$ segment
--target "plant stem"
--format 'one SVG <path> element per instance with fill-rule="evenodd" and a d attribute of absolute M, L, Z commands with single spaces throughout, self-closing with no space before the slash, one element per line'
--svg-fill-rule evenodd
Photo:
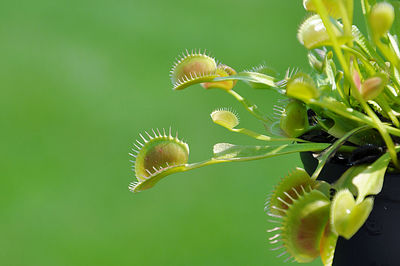
<path fill-rule="evenodd" d="M 367 58 L 360 52 L 351 47 L 345 46 L 347 45 L 342 45 L 341 48 L 346 51 L 352 54 L 358 59 L 360 59 L 366 68 L 368 72 L 368 74 L 373 75 L 377 72 L 375 70 L 374 68 Z"/>
<path fill-rule="evenodd" d="M 383 96 L 384 95 L 381 95 L 377 97 L 376 101 L 385 113 L 388 115 L 392 122 L 397 128 L 400 127 L 400 125 L 399 121 L 393 112 L 393 111 L 389 105 L 386 100 Z"/>
<path fill-rule="evenodd" d="M 180 172 L 184 172 L 206 166 L 220 163 L 233 162 L 250 161 L 268 158 L 276 156 L 284 155 L 292 153 L 305 152 L 309 151 L 312 152 L 320 152 L 328 148 L 333 144 L 329 143 L 309 143 L 313 148 L 306 148 L 307 143 L 303 144 L 297 144 L 300 149 L 285 152 L 278 154 L 274 152 L 267 152 L 265 155 L 247 156 L 231 158 L 227 158 L 221 157 L 223 158 L 216 157 L 200 162 L 188 164 L 184 165 L 183 169 L 180 170 Z M 337 150 L 342 152 L 349 153 L 356 149 L 356 147 L 352 146 L 341 145 Z M 279 151 L 284 146 L 280 145 L 277 145 L 275 150 Z M 265 146 L 256 146 L 261 149 Z"/>
<path fill-rule="evenodd" d="M 287 141 L 306 142 L 310 142 L 305 140 L 296 138 L 275 138 L 258 133 L 245 128 L 235 129 L 237 128 L 233 128 L 228 130 L 230 130 L 230 131 L 243 134 L 254 138 L 258 140 L 267 141 Z"/>
<path fill-rule="evenodd" d="M 271 123 L 270 119 L 266 118 L 265 117 L 262 113 L 258 111 L 258 107 L 254 104 L 251 103 L 239 94 L 233 90 L 226 91 L 231 95 L 245 107 L 245 109 L 255 117 L 260 120 L 266 123 Z"/>
<path fill-rule="evenodd" d="M 347 63 L 343 54 L 341 51 L 340 46 L 337 39 L 331 24 L 329 20 L 329 15 L 325 7 L 322 2 L 322 0 L 313 0 L 314 3 L 317 9 L 317 11 L 321 18 L 333 45 L 333 48 L 344 71 L 346 77 L 351 77 Z"/>
<path fill-rule="evenodd" d="M 360 0 L 362 8 L 363 14 L 364 19 L 366 27 L 369 40 L 371 41 L 370 35 L 371 37 L 372 35 L 371 30 L 369 22 L 369 18 L 370 10 L 371 8 L 369 3 L 368 0 Z"/>
<path fill-rule="evenodd" d="M 383 43 L 379 40 L 381 39 L 373 37 L 374 41 L 377 46 L 382 53 L 390 62 L 392 64 L 398 69 L 399 69 L 399 59 L 395 53 L 395 52 L 391 50 L 388 46 Z"/>

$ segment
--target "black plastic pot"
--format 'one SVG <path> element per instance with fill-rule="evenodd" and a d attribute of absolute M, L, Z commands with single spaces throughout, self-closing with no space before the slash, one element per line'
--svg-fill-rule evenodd
<path fill-rule="evenodd" d="M 374 203 L 374 207 L 366 222 L 356 234 L 349 240 L 339 237 L 336 248 L 333 265 L 336 266 L 400 266 L 400 174 L 386 174 L 382 191 L 375 198 Z M 327 163 L 321 172 L 318 179 L 331 183 L 338 179 L 349 167 L 339 164 Z M 301 153 L 300 156 L 306 171 L 311 175 L 317 167 L 317 160 L 313 157 L 311 153 Z"/>

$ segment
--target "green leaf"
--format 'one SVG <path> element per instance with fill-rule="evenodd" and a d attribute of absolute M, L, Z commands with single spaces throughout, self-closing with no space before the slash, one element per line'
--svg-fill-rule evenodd
<path fill-rule="evenodd" d="M 316 185 L 314 189 L 315 189 L 321 192 L 327 197 L 329 198 L 330 196 L 332 186 L 328 182 L 317 180 L 317 181 Z"/>
<path fill-rule="evenodd" d="M 356 176 L 363 171 L 369 166 L 367 165 L 358 165 L 350 168 L 344 173 L 342 175 L 333 185 L 333 186 L 337 191 L 345 189 L 347 189 L 352 192 L 353 195 L 357 195 L 358 193 L 357 187 L 352 183 L 353 180 L 355 176 Z"/>
<path fill-rule="evenodd" d="M 340 116 L 360 123 L 359 125 L 366 124 L 373 124 L 370 118 L 365 115 L 364 114 L 353 109 L 348 107 L 342 103 L 331 97 L 322 97 L 317 100 L 310 100 L 307 104 L 314 110 L 321 110 L 326 116 L 330 117 L 329 112 L 333 112 Z"/>
<path fill-rule="evenodd" d="M 214 146 L 214 160 L 235 161 L 242 161 L 260 159 L 272 157 L 286 154 L 310 151 L 317 152 L 325 149 L 331 144 L 325 143 L 303 143 L 299 144 L 297 143 L 291 144 L 275 145 L 259 146 L 235 145 L 227 143 L 219 143 Z"/>
<path fill-rule="evenodd" d="M 346 239 L 350 239 L 359 229 L 364 223 L 372 210 L 373 206 L 373 200 L 371 197 L 364 200 L 359 203 L 356 203 L 352 194 L 349 190 L 345 189 L 346 190 L 339 191 L 335 196 L 332 202 L 331 211 L 331 223 L 333 228 L 336 233 L 346 238 Z"/>
<path fill-rule="evenodd" d="M 277 86 L 275 82 L 276 80 L 275 78 L 261 73 L 255 72 L 241 72 L 237 74 L 225 77 L 219 77 L 214 79 L 214 81 L 236 80 L 238 80 L 243 81 L 247 83 L 252 87 L 256 89 L 273 89 L 279 92 L 280 93 L 282 93 L 282 90 Z"/>
<path fill-rule="evenodd" d="M 330 111 L 326 110 L 322 113 L 324 117 L 329 117 L 333 123 L 328 129 L 327 127 L 327 132 L 331 135 L 337 138 L 340 138 L 344 136 L 350 131 L 365 125 L 365 124 L 347 118 Z M 378 132 L 375 130 L 370 128 L 361 132 L 357 132 L 349 137 L 348 141 L 358 145 L 363 145 L 372 143 L 378 145 L 384 145 L 384 143 Z M 324 124 L 329 127 L 329 122 Z"/>
<path fill-rule="evenodd" d="M 374 195 L 378 194 L 381 190 L 383 185 L 384 177 L 386 170 L 391 159 L 389 153 L 387 153 L 382 156 L 376 161 L 354 177 L 352 183 L 358 188 L 357 204 L 362 202 L 366 196 L 370 195 Z"/>
<path fill-rule="evenodd" d="M 337 138 L 340 138 L 346 135 L 346 133 L 355 128 L 359 128 L 362 124 L 352 120 L 345 118 L 330 111 L 326 111 L 325 110 L 324 115 L 332 119 L 333 123 L 333 125 L 329 128 L 327 132 L 331 135 Z M 349 139 L 349 141 L 359 145 L 365 144 L 360 142 L 357 138 L 353 137 Z"/>
<path fill-rule="evenodd" d="M 363 201 L 366 196 L 370 195 L 374 195 L 378 194 L 381 190 L 383 185 L 384 177 L 387 168 L 390 161 L 390 156 L 387 152 L 371 165 L 362 165 L 354 166 L 348 169 L 333 186 L 336 190 L 347 189 L 353 193 L 353 195 L 357 195 L 357 204 Z M 396 148 L 397 151 L 400 148 Z"/>

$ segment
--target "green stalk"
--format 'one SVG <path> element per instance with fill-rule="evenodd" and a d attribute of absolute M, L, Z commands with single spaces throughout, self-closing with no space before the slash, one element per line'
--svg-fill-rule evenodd
<path fill-rule="evenodd" d="M 377 97 L 376 101 L 382 109 L 389 117 L 394 125 L 398 128 L 400 127 L 400 125 L 399 121 L 393 112 L 393 111 L 390 107 L 386 100 L 383 96 L 384 95 L 381 95 Z"/>
<path fill-rule="evenodd" d="M 235 129 L 237 128 L 227 128 L 231 131 L 236 133 L 240 133 L 254 138 L 258 140 L 267 141 L 286 141 L 305 142 L 310 142 L 305 140 L 296 138 L 273 138 L 250 130 L 245 128 Z"/>
<path fill-rule="evenodd" d="M 329 15 L 325 7 L 322 2 L 322 0 L 313 0 L 314 3 L 326 29 L 329 36 L 333 44 L 333 48 L 343 69 L 344 69 L 345 75 L 346 77 L 350 77 L 349 73 L 345 73 L 349 71 L 349 69 L 346 60 L 340 49 L 340 47 L 331 24 L 329 20 Z M 343 91 L 340 91 L 339 94 L 344 95 L 345 95 Z M 344 102 L 348 102 L 347 98 Z"/>
<path fill-rule="evenodd" d="M 329 20 L 329 15 L 325 7 L 322 2 L 322 0 L 313 0 L 314 3 L 321 18 L 333 45 L 333 48 L 344 71 L 346 77 L 351 77 L 350 73 L 349 72 L 349 68 L 341 50 L 333 29 L 331 24 Z"/>
<path fill-rule="evenodd" d="M 220 163 L 231 162 L 250 161 L 263 159 L 272 157 L 294 153 L 305 152 L 320 152 L 328 148 L 333 144 L 329 143 L 305 143 L 303 144 L 296 144 L 298 145 L 296 149 L 284 150 L 286 145 L 279 145 L 274 148 L 277 151 L 271 151 L 261 155 L 226 158 L 214 157 L 208 160 L 203 161 L 184 165 L 184 167 L 178 172 L 184 172 L 206 166 Z M 342 152 L 349 153 L 355 150 L 357 147 L 343 145 L 337 150 Z M 261 149 L 265 146 L 256 146 Z"/>
<path fill-rule="evenodd" d="M 394 94 L 391 90 L 386 87 L 385 87 L 384 91 L 385 97 L 389 99 L 389 100 L 394 102 L 395 104 L 400 105 L 400 98 Z M 394 89 L 393 85 L 392 88 Z"/>
<path fill-rule="evenodd" d="M 231 95 L 244 106 L 247 111 L 255 117 L 260 120 L 266 123 L 270 123 L 271 121 L 265 117 L 262 113 L 258 111 L 258 107 L 255 105 L 251 103 L 239 94 L 233 90 L 226 91 Z"/>
<path fill-rule="evenodd" d="M 371 35 L 372 37 L 371 29 L 369 23 L 369 16 L 371 8 L 369 3 L 368 0 L 360 0 L 361 3 L 363 14 L 364 19 L 366 27 L 369 40 L 371 41 Z"/>
<path fill-rule="evenodd" d="M 375 37 L 373 38 L 376 45 L 382 53 L 390 62 L 392 64 L 398 69 L 399 69 L 399 59 L 395 53 L 395 52 L 391 50 L 388 46 L 381 42 L 379 38 L 375 38 Z"/>
<path fill-rule="evenodd" d="M 350 53 L 358 59 L 362 61 L 363 65 L 365 66 L 367 70 L 370 75 L 374 75 L 376 72 L 374 68 L 368 59 L 362 53 L 351 47 L 345 46 L 347 45 L 343 45 L 342 44 L 341 49 L 346 51 Z"/>
<path fill-rule="evenodd" d="M 400 166 L 398 163 L 397 155 L 393 141 L 383 124 L 377 116 L 362 98 L 358 90 L 354 89 L 353 91 L 355 91 L 357 96 L 356 97 L 359 101 L 369 117 L 370 117 L 375 125 L 374 127 L 379 131 L 382 137 L 385 142 L 393 162 L 396 167 L 400 168 Z"/>
<path fill-rule="evenodd" d="M 344 33 L 345 36 L 352 36 L 352 28 L 353 10 L 353 0 L 349 0 L 345 2 L 347 2 L 347 6 L 345 6 L 342 0 L 338 0 L 339 4 L 340 11 L 342 16 L 343 25 Z M 353 43 L 353 42 L 351 39 L 348 43 L 349 47 L 352 47 Z"/>

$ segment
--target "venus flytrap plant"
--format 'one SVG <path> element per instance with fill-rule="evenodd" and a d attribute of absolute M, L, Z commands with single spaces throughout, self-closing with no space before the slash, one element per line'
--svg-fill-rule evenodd
<path fill-rule="evenodd" d="M 213 157 L 201 162 L 189 163 L 189 150 L 188 145 L 165 131 L 142 136 L 133 153 L 137 181 L 129 187 L 135 193 L 152 187 L 164 177 L 173 173 L 182 172 L 217 163 L 257 160 L 291 153 L 306 152 L 312 153 L 318 164 L 313 174 L 297 168 L 278 183 L 268 200 L 266 211 L 277 226 L 269 230 L 273 250 L 282 250 L 279 256 L 299 262 L 309 262 L 320 256 L 325 266 L 332 265 L 338 236 L 350 239 L 364 223 L 373 208 L 374 198 L 382 189 L 385 173 L 389 171 L 399 172 L 397 154 L 400 150 L 400 88 L 399 49 L 400 19 L 398 13 L 389 2 L 361 1 L 368 33 L 366 37 L 353 23 L 353 0 L 303 0 L 303 7 L 313 13 L 300 25 L 297 36 L 300 42 L 308 51 L 308 60 L 312 68 L 311 72 L 289 70 L 282 80 L 265 65 L 239 72 L 200 51 L 187 52 L 178 59 L 171 71 L 171 81 L 174 90 L 181 90 L 198 83 L 205 89 L 217 89 L 232 96 L 256 119 L 265 125 L 266 133 L 259 133 L 240 126 L 238 114 L 230 109 L 217 109 L 210 114 L 212 121 L 232 132 L 239 133 L 261 141 L 259 145 L 236 145 L 229 143 L 218 143 L 213 146 Z M 258 107 L 236 91 L 242 81 L 256 90 L 273 90 L 286 99 L 281 106 L 275 106 L 276 118 L 263 114 Z M 319 179 L 321 171 L 331 158 L 346 158 L 349 169 L 335 182 L 329 183 Z M 359 158 L 364 149 L 376 149 L 378 153 Z"/>

